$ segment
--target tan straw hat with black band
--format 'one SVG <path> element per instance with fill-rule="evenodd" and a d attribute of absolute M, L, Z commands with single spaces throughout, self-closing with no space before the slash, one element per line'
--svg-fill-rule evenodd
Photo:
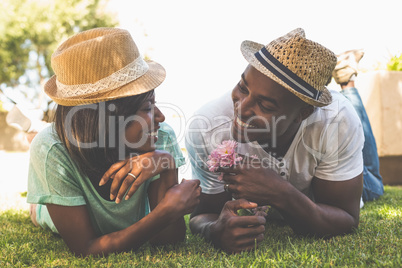
<path fill-rule="evenodd" d="M 154 89 L 165 80 L 165 69 L 159 64 L 152 61 L 145 61 L 140 54 L 136 45 L 128 31 L 116 28 L 97 28 L 76 34 L 61 44 L 52 56 L 51 62 L 55 75 L 48 80 L 44 86 L 46 94 L 57 103 L 64 106 L 74 106 L 101 102 L 141 94 Z"/>
<path fill-rule="evenodd" d="M 243 55 L 248 62 L 259 71 L 290 91 L 305 102 L 314 106 L 326 106 L 332 102 L 332 97 L 326 86 L 332 75 L 332 72 L 337 62 L 337 57 L 333 52 L 321 45 L 305 38 L 305 33 L 303 29 L 298 28 L 281 37 L 274 40 L 266 46 L 250 41 L 244 41 L 241 45 L 241 50 Z"/>

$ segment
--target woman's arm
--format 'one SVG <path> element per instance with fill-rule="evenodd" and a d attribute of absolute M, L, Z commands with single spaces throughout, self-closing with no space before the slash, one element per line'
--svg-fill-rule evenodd
<path fill-rule="evenodd" d="M 126 193 L 126 200 L 130 198 L 141 185 L 142 183 L 151 178 L 168 170 L 176 170 L 175 161 L 172 155 L 165 151 L 155 150 L 120 161 L 112 165 L 105 173 L 101 179 L 99 185 L 101 186 L 107 183 L 111 178 L 113 181 L 110 190 L 110 199 L 113 200 L 116 198 L 116 203 L 120 203 L 120 202 Z M 130 173 L 137 177 L 127 175 Z M 176 182 L 177 184 L 177 177 Z"/>
<path fill-rule="evenodd" d="M 148 195 L 150 208 L 152 212 L 156 207 L 163 199 L 167 190 L 178 183 L 177 173 L 177 169 L 171 169 L 173 170 L 168 170 L 160 174 L 160 179 L 153 181 L 150 185 L 148 189 Z M 164 229 L 156 235 L 150 240 L 151 244 L 158 245 L 173 243 L 179 242 L 184 240 L 185 236 L 186 228 L 184 218 L 180 217 L 175 223 L 174 221 L 171 225 L 166 224 Z"/>
<path fill-rule="evenodd" d="M 141 245 L 150 240 L 156 235 L 167 227 L 179 221 L 186 214 L 192 211 L 198 203 L 198 197 L 200 193 L 199 185 L 199 181 L 185 181 L 179 185 L 176 185 L 167 190 L 164 197 L 160 201 L 156 207 L 146 216 L 134 224 L 122 230 L 101 236 L 97 237 L 92 226 L 86 206 L 69 207 L 51 204 L 46 204 L 52 220 L 64 241 L 73 253 L 80 256 L 95 255 L 105 255 L 115 252 L 119 252 L 138 249 Z"/>

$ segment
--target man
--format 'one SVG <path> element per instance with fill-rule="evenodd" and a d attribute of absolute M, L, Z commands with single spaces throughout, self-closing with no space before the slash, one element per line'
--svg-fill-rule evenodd
<path fill-rule="evenodd" d="M 199 205 L 191 216 L 190 227 L 193 233 L 199 233 L 214 244 L 228 252 L 239 252 L 252 249 L 263 240 L 266 220 L 261 216 L 238 216 L 237 210 L 269 205 L 282 216 L 296 233 L 324 236 L 348 233 L 358 226 L 362 185 L 362 173 L 363 167 L 362 150 L 364 139 L 360 121 L 351 105 L 340 93 L 330 91 L 325 87 L 337 62 L 335 54 L 321 45 L 305 38 L 303 29 L 297 29 L 265 46 L 249 41 L 243 41 L 241 48 L 243 55 L 249 63 L 240 80 L 231 93 L 201 108 L 195 115 L 189 125 L 186 137 L 186 145 L 191 161 L 193 179 L 200 179 L 203 192 Z M 220 169 L 218 173 L 211 173 L 205 163 L 208 156 L 222 141 L 230 139 L 238 141 L 238 153 L 244 155 L 244 162 L 231 168 Z M 219 172 L 224 172 L 223 181 L 218 180 Z"/>

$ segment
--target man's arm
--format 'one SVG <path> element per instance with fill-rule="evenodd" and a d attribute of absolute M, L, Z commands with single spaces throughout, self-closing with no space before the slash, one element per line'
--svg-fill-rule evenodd
<path fill-rule="evenodd" d="M 262 241 L 264 237 L 265 227 L 265 218 L 260 216 L 237 216 L 237 210 L 243 208 L 247 209 L 255 208 L 257 204 L 242 200 L 232 201 L 232 194 L 225 192 L 214 194 L 201 193 L 200 203 L 192 214 L 189 225 L 191 230 L 195 234 L 200 234 L 216 246 L 230 253 L 255 249 L 256 244 Z M 207 145 L 211 143 L 209 139 L 205 141 L 203 133 L 208 130 L 209 123 L 206 117 L 200 116 L 198 120 L 194 120 L 187 131 L 186 138 L 186 146 L 192 169 L 193 179 L 199 179 L 204 190 L 214 189 L 214 193 L 218 192 L 222 186 L 221 182 L 217 180 L 218 175 L 210 172 L 206 167 L 205 162 L 210 153 Z"/>
<path fill-rule="evenodd" d="M 311 234 L 319 236 L 336 235 L 348 233 L 357 228 L 359 223 L 360 201 L 363 185 L 363 178 L 361 174 L 352 179 L 343 181 L 327 181 L 314 177 L 312 182 L 313 192 L 315 199 L 315 203 L 302 193 L 290 185 L 286 191 L 284 191 L 283 199 L 276 202 L 275 206 L 281 213 L 296 233 Z"/>
<path fill-rule="evenodd" d="M 264 239 L 265 225 L 265 218 L 260 216 L 237 216 L 237 210 L 242 209 L 250 209 L 255 208 L 257 204 L 249 202 L 243 199 L 239 200 L 231 201 L 231 195 L 226 192 L 212 195 L 208 194 L 202 194 L 200 200 L 200 204 L 192 214 L 190 221 L 190 228 L 193 233 L 200 234 L 210 241 L 216 246 L 230 253 L 234 253 L 238 252 L 251 250 L 255 248 L 256 244 L 260 242 Z"/>
<path fill-rule="evenodd" d="M 210 241 L 211 239 L 210 232 L 209 228 L 211 224 L 217 220 L 222 209 L 224 205 L 227 201 L 231 200 L 231 195 L 226 192 L 216 194 L 207 194 L 201 193 L 200 199 L 200 203 L 192 213 L 190 219 L 189 226 L 193 234 L 200 234 Z"/>
<path fill-rule="evenodd" d="M 360 207 L 360 201 L 363 184 L 363 178 L 361 174 L 352 179 L 341 181 L 327 181 L 314 177 L 312 181 L 313 193 L 315 198 L 314 202 L 288 182 L 284 180 L 272 170 L 254 166 L 254 167 L 241 169 L 237 167 L 227 172 L 236 173 L 236 175 L 225 175 L 223 179 L 229 183 L 229 190 L 237 198 L 242 198 L 263 205 L 271 205 L 280 211 L 295 232 L 306 234 L 311 234 L 319 236 L 336 235 L 350 232 L 358 226 Z"/>

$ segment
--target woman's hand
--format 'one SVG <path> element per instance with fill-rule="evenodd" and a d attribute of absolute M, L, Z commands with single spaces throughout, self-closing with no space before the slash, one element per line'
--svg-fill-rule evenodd
<path fill-rule="evenodd" d="M 187 180 L 183 179 L 181 183 L 173 186 L 166 193 L 163 199 L 160 203 L 167 208 L 165 209 L 170 209 L 179 216 L 183 216 L 192 212 L 199 203 L 200 201 L 201 189 L 199 180 Z"/>
<path fill-rule="evenodd" d="M 116 198 L 116 203 L 119 203 L 122 199 L 125 193 L 129 190 L 125 198 L 126 200 L 130 198 L 142 184 L 147 180 L 170 169 L 176 169 L 174 159 L 167 151 L 156 150 L 144 154 L 132 157 L 114 164 L 107 170 L 101 179 L 99 185 L 101 186 L 105 184 L 109 179 L 113 179 L 110 191 L 110 199 L 113 200 Z"/>

